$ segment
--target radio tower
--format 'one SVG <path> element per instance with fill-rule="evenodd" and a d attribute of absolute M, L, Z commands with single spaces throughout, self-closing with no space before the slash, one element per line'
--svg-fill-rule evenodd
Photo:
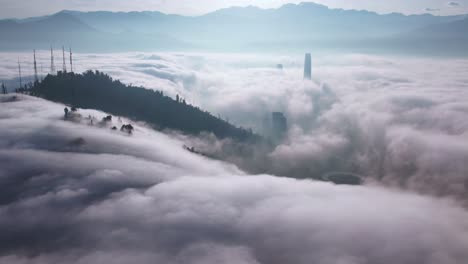
<path fill-rule="evenodd" d="M 40 75 L 41 81 L 42 81 L 44 77 L 44 73 L 43 66 L 42 62 L 40 62 Z"/>
<path fill-rule="evenodd" d="M 304 79 L 309 80 L 311 80 L 312 73 L 311 72 L 311 66 L 312 68 L 311 61 L 311 55 L 310 53 L 306 53 L 305 55 L 304 72 Z"/>
<path fill-rule="evenodd" d="M 38 79 L 37 64 L 36 61 L 36 57 L 35 50 L 33 51 L 34 53 L 33 52 L 34 56 L 34 72 L 35 82 L 36 84 L 39 80 Z"/>
<path fill-rule="evenodd" d="M 72 51 L 70 47 L 70 71 L 73 72 L 73 68 L 72 55 Z"/>
<path fill-rule="evenodd" d="M 22 87 L 22 80 L 21 71 L 21 67 L 20 62 L 18 57 L 18 66 L 19 76 L 20 90 Z"/>
<path fill-rule="evenodd" d="M 62 46 L 63 63 L 63 73 L 66 73 L 67 72 L 66 68 L 66 64 L 65 55 L 64 46 Z"/>
<path fill-rule="evenodd" d="M 50 68 L 51 73 L 49 74 L 54 74 L 55 72 L 54 58 L 52 46 L 51 47 L 51 70 Z"/>

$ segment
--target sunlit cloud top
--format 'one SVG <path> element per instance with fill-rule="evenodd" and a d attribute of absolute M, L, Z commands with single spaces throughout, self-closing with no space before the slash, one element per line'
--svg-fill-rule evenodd
<path fill-rule="evenodd" d="M 195 2 L 187 0 L 74 0 L 37 0 L 33 1 L 25 0 L 1 0 L 0 18 L 20 18 L 50 14 L 65 9 L 71 10 L 90 11 L 102 10 L 113 11 L 159 11 L 167 13 L 186 15 L 199 15 L 220 9 L 232 6 L 247 6 L 251 5 L 263 8 L 274 8 L 289 3 L 298 3 L 306 1 L 296 0 L 200 0 Z M 373 0 L 316 0 L 312 2 L 326 5 L 332 8 L 354 9 L 374 11 L 380 13 L 389 13 L 396 12 L 408 14 L 431 13 L 437 15 L 451 15 L 468 13 L 468 0 L 447 1 L 445 0 L 414 0 L 410 1 L 404 0 L 383 1 Z"/>

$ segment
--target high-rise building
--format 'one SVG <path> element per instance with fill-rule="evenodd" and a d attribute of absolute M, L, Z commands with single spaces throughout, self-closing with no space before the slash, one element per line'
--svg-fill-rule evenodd
<path fill-rule="evenodd" d="M 305 54 L 304 71 L 304 79 L 309 80 L 311 80 L 312 74 L 311 56 L 310 52 Z"/>
<path fill-rule="evenodd" d="M 281 141 L 283 139 L 287 132 L 287 120 L 283 113 L 279 112 L 273 112 L 271 121 L 272 133 L 271 133 L 273 140 L 277 141 Z"/>

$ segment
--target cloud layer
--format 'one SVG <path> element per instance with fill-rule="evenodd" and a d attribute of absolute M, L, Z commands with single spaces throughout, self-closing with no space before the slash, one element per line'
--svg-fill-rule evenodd
<path fill-rule="evenodd" d="M 179 94 L 188 101 L 236 124 L 251 128 L 260 133 L 269 134 L 269 128 L 262 125 L 264 118 L 274 111 L 284 112 L 288 119 L 289 132 L 287 138 L 274 149 L 260 146 L 239 146 L 232 142 L 219 142 L 212 138 L 181 138 L 203 152 L 221 157 L 251 172 L 267 172 L 272 174 L 305 178 L 320 178 L 330 173 L 343 171 L 362 176 L 369 180 L 437 196 L 453 197 L 466 204 L 466 193 L 468 189 L 468 123 L 466 116 L 468 109 L 468 80 L 466 76 L 468 61 L 452 59 L 408 58 L 361 55 L 325 56 L 313 55 L 313 81 L 302 81 L 303 56 L 299 55 L 272 56 L 248 54 L 214 54 L 132 53 L 128 54 L 76 54 L 75 68 L 79 71 L 90 69 L 100 69 L 125 82 L 154 89 L 159 89 L 172 96 Z M 0 66 L 1 78 L 10 79 L 17 75 L 14 66 L 18 55 L 25 63 L 28 59 L 24 53 L 18 54 L 5 54 L 5 60 Z M 47 51 L 38 55 L 40 62 L 47 66 Z M 279 62 L 285 66 L 283 71 L 275 67 Z M 25 73 L 30 68 L 24 63 Z"/>
<path fill-rule="evenodd" d="M 468 213 L 450 200 L 442 200 L 375 186 L 337 186 L 327 183 L 263 175 L 249 175 L 229 164 L 210 160 L 186 151 L 182 148 L 183 142 L 137 124 L 133 135 L 111 130 L 110 126 L 131 121 L 113 117 L 112 124 L 99 122 L 106 114 L 91 110 L 81 110 L 65 120 L 62 115 L 64 106 L 25 96 L 1 96 L 0 185 L 0 263 L 260 263 L 378 263 L 462 263 L 468 260 Z M 332 137 L 330 145 L 337 144 Z"/>

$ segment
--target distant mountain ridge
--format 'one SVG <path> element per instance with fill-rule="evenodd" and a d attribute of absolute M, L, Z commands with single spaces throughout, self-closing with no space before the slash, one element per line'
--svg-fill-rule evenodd
<path fill-rule="evenodd" d="M 408 47 L 415 47 L 421 52 L 431 54 L 441 54 L 459 56 L 459 55 L 468 56 L 468 17 L 463 19 L 440 24 L 434 24 L 399 34 L 389 39 L 387 45 L 391 45 L 395 48 L 399 49 L 403 51 L 408 50 Z"/>
<path fill-rule="evenodd" d="M 446 23 L 429 25 L 409 32 L 410 35 L 415 36 L 430 38 L 436 36 L 452 37 L 457 37 L 460 32 L 468 33 L 468 16 L 463 19 L 449 22 Z M 468 38 L 468 34 L 464 34 L 459 37 Z"/>
<path fill-rule="evenodd" d="M 128 51 L 135 50 L 185 50 L 189 49 L 230 51 L 297 50 L 326 48 L 331 49 L 346 49 L 355 50 L 371 48 L 372 43 L 379 43 L 393 37 L 402 38 L 405 33 L 419 30 L 429 26 L 449 24 L 462 20 L 467 16 L 406 15 L 394 13 L 383 15 L 367 11 L 332 9 L 322 5 L 311 3 L 287 4 L 275 9 L 262 9 L 254 6 L 225 8 L 204 15 L 192 17 L 188 16 L 170 15 L 159 12 L 117 12 L 99 11 L 93 12 L 63 11 L 51 16 L 13 21 L 0 21 L 0 34 L 8 36 L 0 41 L 0 49 L 6 49 L 4 42 L 16 43 L 19 39 L 24 42 L 39 43 L 52 39 L 63 42 L 73 39 L 73 45 L 79 49 L 97 51 L 110 47 L 116 50 Z M 33 28 L 39 35 L 43 34 L 43 38 L 27 33 L 28 37 L 17 37 L 16 28 Z M 457 27 L 451 37 L 468 35 L 468 28 Z M 56 30 L 53 19 L 62 18 L 62 27 L 69 30 Z M 77 40 L 71 36 L 78 34 L 86 36 Z M 434 32 L 430 34 L 441 34 L 439 38 L 447 37 L 440 32 Z M 89 42 L 96 44 L 85 44 Z"/>
<path fill-rule="evenodd" d="M 128 49 L 137 50 L 150 50 L 154 49 L 154 43 L 158 43 L 160 48 L 185 47 L 190 47 L 190 45 L 169 36 L 160 33 L 144 34 L 134 32 L 127 30 L 124 34 L 102 31 L 84 22 L 78 17 L 68 12 L 64 11 L 48 16 L 23 20 L 8 20 L 0 21 L 0 35 L 7 37 L 0 39 L 0 50 L 23 49 L 47 49 L 50 45 L 57 46 L 70 46 L 75 48 L 75 50 L 97 52 L 123 51 Z"/>

